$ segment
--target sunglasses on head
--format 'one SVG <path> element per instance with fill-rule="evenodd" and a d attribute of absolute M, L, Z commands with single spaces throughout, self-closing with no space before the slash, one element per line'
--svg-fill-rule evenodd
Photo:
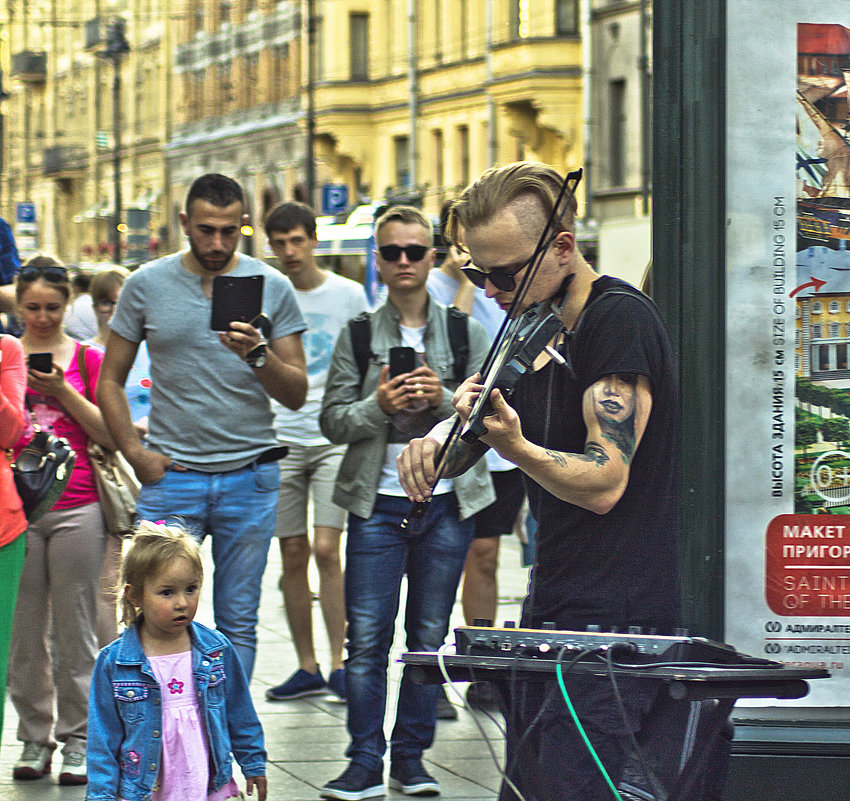
<path fill-rule="evenodd" d="M 394 262 L 398 260 L 403 252 L 410 262 L 416 262 L 422 260 L 430 248 L 422 245 L 414 244 L 405 246 L 391 245 L 386 245 L 378 247 L 378 251 L 383 259 L 388 262 Z"/>
<path fill-rule="evenodd" d="M 471 262 L 469 262 L 461 268 L 465 276 L 478 288 L 484 288 L 487 279 L 499 290 L 505 292 L 510 292 L 516 289 L 516 281 L 514 276 L 527 266 L 529 262 L 523 264 L 517 268 L 508 270 L 502 269 L 495 269 L 488 272 L 483 271 L 473 266 Z"/>
<path fill-rule="evenodd" d="M 43 266 L 37 265 L 29 265 L 21 268 L 18 274 L 19 278 L 28 281 L 33 281 L 40 277 L 53 282 L 63 282 L 67 280 L 67 270 L 64 266 L 56 265 Z"/>

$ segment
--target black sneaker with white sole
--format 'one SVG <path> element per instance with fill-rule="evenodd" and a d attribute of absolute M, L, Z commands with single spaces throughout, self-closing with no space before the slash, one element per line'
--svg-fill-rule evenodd
<path fill-rule="evenodd" d="M 406 795 L 415 796 L 431 796 L 439 794 L 440 788 L 438 781 L 427 773 L 419 759 L 395 760 L 391 766 L 389 782 L 389 788 L 399 790 Z"/>

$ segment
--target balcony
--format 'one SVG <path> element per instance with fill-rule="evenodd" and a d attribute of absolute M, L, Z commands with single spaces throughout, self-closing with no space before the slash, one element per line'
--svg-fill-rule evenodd
<path fill-rule="evenodd" d="M 84 147 L 77 145 L 63 145 L 47 146 L 43 152 L 43 175 L 52 176 L 85 170 L 88 165 L 88 155 Z"/>
<path fill-rule="evenodd" d="M 24 83 L 33 84 L 42 84 L 46 82 L 47 64 L 47 57 L 45 51 L 37 51 L 25 50 L 12 54 L 11 76 L 16 78 Z"/>

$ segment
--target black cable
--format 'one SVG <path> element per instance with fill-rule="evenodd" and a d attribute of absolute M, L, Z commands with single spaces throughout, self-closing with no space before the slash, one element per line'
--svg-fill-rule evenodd
<path fill-rule="evenodd" d="M 662 795 L 657 801 L 665 801 L 666 797 L 664 787 L 651 767 L 645 753 L 630 726 L 628 716 L 614 671 L 613 652 L 627 647 L 630 651 L 632 646 L 627 643 L 615 643 L 608 648 L 605 658 L 609 679 L 619 712 L 633 749 L 639 760 L 648 788 L 652 789 L 653 793 Z"/>
<path fill-rule="evenodd" d="M 510 761 L 506 767 L 505 773 L 510 776 L 516 767 L 523 746 L 534 727 L 538 724 L 547 708 L 559 694 L 558 682 L 554 682 L 544 698 L 543 702 L 531 722 L 527 725 L 516 746 Z M 512 719 L 517 705 L 513 702 L 516 697 L 515 685 L 518 657 L 512 661 L 510 685 L 509 709 Z M 583 649 L 566 664 L 566 673 L 570 672 L 579 661 L 597 652 L 599 648 Z M 559 651 L 557 658 L 558 664 L 568 648 L 565 644 Z M 508 722 L 509 733 L 515 729 L 513 720 Z M 523 705 L 527 696 L 523 695 Z"/>

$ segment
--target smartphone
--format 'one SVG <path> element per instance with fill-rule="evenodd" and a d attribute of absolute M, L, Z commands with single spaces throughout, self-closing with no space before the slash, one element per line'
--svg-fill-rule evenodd
<path fill-rule="evenodd" d="M 29 369 L 44 373 L 51 373 L 53 368 L 52 352 L 41 352 L 39 353 L 33 353 L 29 355 L 28 364 Z"/>
<path fill-rule="evenodd" d="M 248 323 L 261 313 L 264 277 L 260 275 L 254 276 L 226 276 L 214 276 L 212 283 L 212 295 L 210 329 L 217 331 L 230 331 L 230 323 L 236 321 Z"/>
<path fill-rule="evenodd" d="M 412 372 L 416 367 L 416 353 L 413 347 L 405 346 L 399 346 L 389 348 L 389 356 L 390 378 L 406 373 Z"/>

